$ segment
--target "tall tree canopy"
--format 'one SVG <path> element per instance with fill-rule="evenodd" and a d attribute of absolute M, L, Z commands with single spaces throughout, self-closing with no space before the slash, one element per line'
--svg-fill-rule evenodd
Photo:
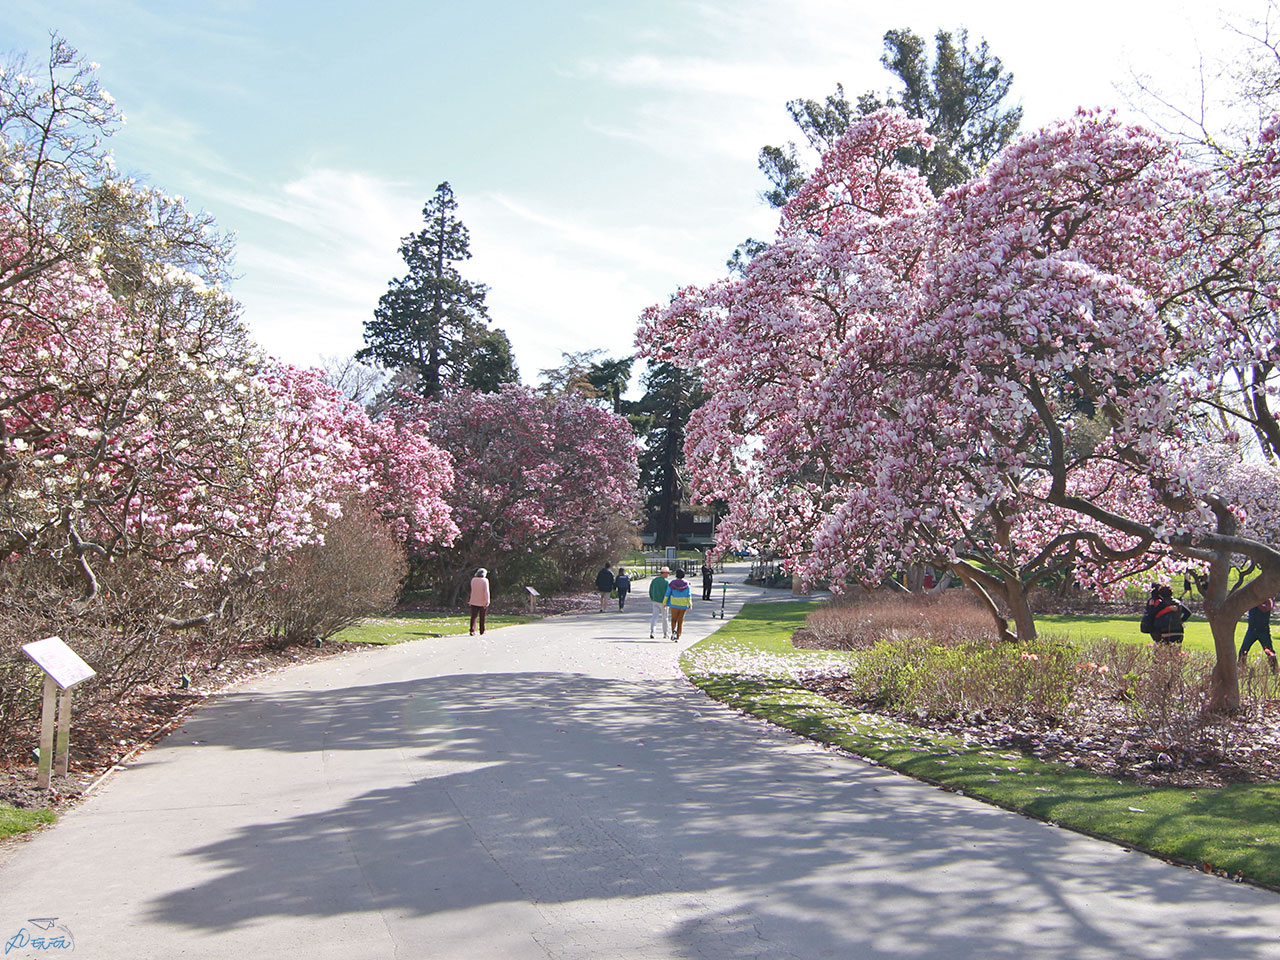
<path fill-rule="evenodd" d="M 626 420 L 573 393 L 543 397 L 527 387 L 510 385 L 488 394 L 460 390 L 419 408 L 428 425 L 427 437 L 455 459 L 455 483 L 449 499 L 460 533 L 450 547 L 436 548 L 418 559 L 420 567 L 446 601 L 455 602 L 477 567 L 486 566 L 497 590 L 533 583 L 544 589 L 557 589 L 634 544 L 633 518 L 636 511 L 636 453 L 633 433 Z"/>
<path fill-rule="evenodd" d="M 700 370 L 711 397 L 692 419 L 687 450 L 694 495 L 731 499 L 734 509 L 722 533 L 783 538 L 800 573 L 875 581 L 893 566 L 941 554 L 958 572 L 1006 568 L 1003 586 L 1018 589 L 1027 560 L 1066 550 L 1109 571 L 1154 550 L 1208 570 L 1203 600 L 1217 655 L 1209 706 L 1232 711 L 1240 705 L 1234 636 L 1239 617 L 1280 588 L 1274 472 L 1261 461 L 1280 451 L 1280 438 L 1258 401 L 1280 394 L 1278 339 L 1280 195 L 1280 121 L 1255 133 L 1265 150 L 1219 172 L 1189 164 L 1175 143 L 1097 112 L 1050 125 L 1010 146 L 976 178 L 935 198 L 922 177 L 892 159 L 928 136 L 922 121 L 885 108 L 852 124 L 783 212 L 777 241 L 750 263 L 745 276 L 694 289 L 648 311 L 636 339 L 645 357 Z M 1090 409 L 1088 438 L 1073 435 Z M 966 580 L 991 592 L 994 576 Z"/>
<path fill-rule="evenodd" d="M 423 208 L 424 229 L 403 239 L 399 250 L 409 269 L 406 275 L 393 280 L 364 329 L 367 346 L 356 355 L 361 359 L 374 359 L 387 366 L 399 368 L 414 374 L 413 390 L 425 398 L 436 398 L 452 385 L 489 392 L 518 379 L 509 341 L 503 330 L 489 327 L 485 300 L 487 286 L 463 279 L 456 265 L 470 258 L 468 230 L 456 215 L 457 203 L 449 183 L 443 182 Z"/>
<path fill-rule="evenodd" d="M 967 180 L 982 169 L 1017 133 L 1023 109 L 1002 106 L 1014 80 L 983 40 L 970 49 L 967 31 L 937 31 L 932 64 L 928 56 L 925 40 L 908 28 L 887 31 L 881 63 L 899 79 L 899 89 L 884 93 L 866 92 L 850 105 L 841 85 L 823 101 L 796 98 L 786 106 L 810 147 L 819 152 L 829 149 L 857 115 L 868 115 L 885 106 L 897 106 L 911 119 L 923 120 L 933 145 L 914 144 L 903 148 L 896 159 L 920 172 L 935 195 Z M 798 193 L 809 174 L 793 142 L 780 147 L 767 145 L 760 151 L 759 164 L 772 186 L 762 195 L 772 206 L 781 208 Z"/>
<path fill-rule="evenodd" d="M 678 541 L 678 521 L 681 505 L 688 497 L 684 466 L 684 448 L 690 416 L 705 401 L 700 379 L 695 373 L 671 363 L 650 363 L 642 379 L 645 393 L 637 403 L 633 421 L 641 438 L 640 465 L 640 486 L 645 495 L 646 526 L 655 532 L 657 546 L 676 545 Z"/>
<path fill-rule="evenodd" d="M 622 398 L 629 386 L 634 357 L 608 358 L 600 348 L 584 351 L 562 353 L 563 363 L 559 366 L 538 371 L 542 381 L 540 391 L 549 395 L 577 394 L 612 410 L 615 414 L 628 415 L 635 404 Z"/>

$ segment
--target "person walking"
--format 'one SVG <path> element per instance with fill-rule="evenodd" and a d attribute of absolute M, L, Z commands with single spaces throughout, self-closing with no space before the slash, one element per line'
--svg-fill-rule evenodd
<path fill-rule="evenodd" d="M 479 568 L 470 583 L 470 635 L 475 636 L 478 621 L 480 635 L 484 635 L 487 609 L 491 602 L 490 583 L 487 577 L 487 568 Z"/>
<path fill-rule="evenodd" d="M 1172 589 L 1168 585 L 1159 587 L 1154 599 L 1159 601 L 1158 605 L 1149 604 L 1143 619 L 1141 629 L 1152 636 L 1154 642 L 1161 644 L 1181 644 L 1183 640 L 1185 622 L 1191 615 L 1190 610 L 1178 601 L 1173 599 Z"/>
<path fill-rule="evenodd" d="M 1183 579 L 1183 589 L 1180 598 L 1185 600 L 1188 596 L 1194 599 L 1195 575 L 1193 568 L 1188 567 L 1184 570 Z"/>
<path fill-rule="evenodd" d="M 655 638 L 654 628 L 656 619 L 661 619 L 663 639 L 668 638 L 668 617 L 665 602 L 669 582 L 668 578 L 671 572 L 669 567 L 663 566 L 659 575 L 654 577 L 649 586 L 649 593 L 651 605 L 650 638 Z"/>
<path fill-rule="evenodd" d="M 672 639 L 677 642 L 681 638 L 683 623 L 686 615 L 692 604 L 690 584 L 684 579 L 685 573 L 684 569 L 676 569 L 676 579 L 671 581 L 668 585 L 665 597 L 665 604 L 670 610 L 672 634 Z"/>
<path fill-rule="evenodd" d="M 1248 611 L 1246 632 L 1238 656 L 1238 665 L 1241 670 L 1246 666 L 1248 652 L 1255 642 L 1260 644 L 1267 659 L 1270 671 L 1273 675 L 1278 672 L 1276 654 L 1274 650 L 1270 630 L 1270 621 L 1275 601 L 1269 598 Z"/>
<path fill-rule="evenodd" d="M 701 570 L 702 579 L 703 601 L 710 601 L 712 598 L 712 592 L 714 571 L 709 562 L 705 560 Z"/>
<path fill-rule="evenodd" d="M 630 591 L 630 578 L 626 573 L 625 568 L 619 567 L 617 575 L 614 582 L 614 589 L 617 594 L 619 611 L 622 611 L 625 607 L 626 598 Z"/>
<path fill-rule="evenodd" d="M 610 563 L 605 563 L 597 575 L 596 582 L 596 587 L 600 597 L 600 612 L 606 612 L 608 601 L 615 586 L 615 580 Z"/>

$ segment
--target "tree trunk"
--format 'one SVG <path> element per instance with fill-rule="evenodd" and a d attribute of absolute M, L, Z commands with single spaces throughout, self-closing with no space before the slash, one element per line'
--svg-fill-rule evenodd
<path fill-rule="evenodd" d="M 961 581 L 979 600 L 993 620 L 999 640 L 1003 642 L 1017 642 L 1017 637 L 1009 632 L 1007 619 L 1002 616 L 996 603 L 982 581 L 984 577 L 994 582 L 994 578 L 986 577 L 974 568 L 962 562 L 952 566 L 952 571 Z"/>
<path fill-rule="evenodd" d="M 1030 642 L 1036 639 L 1037 634 L 1033 615 L 1029 605 L 1027 588 L 1019 581 L 1007 580 L 1004 585 L 1004 591 L 1006 604 L 1012 615 L 1017 633 L 1017 641 L 1025 643 Z"/>
<path fill-rule="evenodd" d="M 1229 556 L 1220 556 L 1209 565 L 1208 583 L 1204 592 L 1205 613 L 1214 639 L 1215 661 L 1206 708 L 1211 713 L 1234 713 L 1241 709 L 1235 640 L 1236 627 L 1240 614 L 1238 604 L 1230 602 L 1229 582 L 1231 569 Z"/>
<path fill-rule="evenodd" d="M 1208 701 L 1206 707 L 1209 712 L 1233 714 L 1239 711 L 1241 705 L 1235 639 L 1237 620 L 1220 610 L 1210 612 L 1206 602 L 1206 612 L 1213 638 L 1216 660 L 1211 679 Z"/>

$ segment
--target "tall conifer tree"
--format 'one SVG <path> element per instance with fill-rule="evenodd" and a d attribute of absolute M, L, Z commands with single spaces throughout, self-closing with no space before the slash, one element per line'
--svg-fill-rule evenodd
<path fill-rule="evenodd" d="M 399 250 L 408 267 L 408 274 L 393 280 L 364 329 L 366 345 L 356 356 L 361 359 L 373 359 L 387 366 L 412 374 L 413 390 L 426 398 L 437 397 L 453 384 L 489 392 L 518 379 L 508 338 L 502 330 L 489 327 L 485 300 L 487 286 L 463 279 L 456 265 L 470 258 L 468 230 L 456 216 L 457 203 L 449 183 L 443 182 L 423 208 L 424 229 L 403 239 Z"/>

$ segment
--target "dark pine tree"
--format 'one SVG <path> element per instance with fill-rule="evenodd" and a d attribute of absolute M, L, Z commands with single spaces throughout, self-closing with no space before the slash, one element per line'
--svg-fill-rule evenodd
<path fill-rule="evenodd" d="M 463 279 L 456 265 L 470 258 L 468 232 L 456 215 L 457 204 L 450 185 L 445 181 L 423 208 L 424 229 L 403 239 L 399 250 L 408 268 L 407 274 L 391 281 L 388 291 L 380 298 L 372 320 L 366 321 L 364 328 L 366 347 L 357 353 L 358 359 L 371 359 L 407 374 L 405 380 L 421 397 L 434 398 L 453 385 L 489 391 L 519 379 L 505 332 L 489 327 L 485 300 L 487 286 Z"/>
<path fill-rule="evenodd" d="M 907 115 L 925 121 L 937 144 L 928 151 L 904 150 L 899 161 L 920 171 L 936 195 L 975 176 L 1017 133 L 1023 109 L 1002 105 L 1014 80 L 983 39 L 971 50 L 966 30 L 936 32 L 932 63 L 929 58 L 925 40 L 909 29 L 887 31 L 881 63 L 900 81 L 898 89 L 882 95 L 871 91 L 857 98 L 856 107 L 847 100 L 841 85 L 823 101 L 796 99 L 787 104 L 788 111 L 812 148 L 820 152 L 832 145 L 857 115 L 870 113 L 886 105 L 901 107 Z M 800 190 L 808 174 L 793 142 L 780 147 L 766 145 L 759 154 L 759 165 L 772 187 L 761 195 L 773 206 L 781 207 Z"/>
<path fill-rule="evenodd" d="M 641 380 L 645 393 L 637 403 L 633 421 L 642 437 L 639 460 L 641 487 L 646 493 L 646 526 L 656 534 L 655 546 L 678 545 L 678 518 L 686 496 L 684 476 L 684 444 L 689 417 L 705 400 L 700 382 L 695 374 L 668 363 L 651 363 Z"/>

